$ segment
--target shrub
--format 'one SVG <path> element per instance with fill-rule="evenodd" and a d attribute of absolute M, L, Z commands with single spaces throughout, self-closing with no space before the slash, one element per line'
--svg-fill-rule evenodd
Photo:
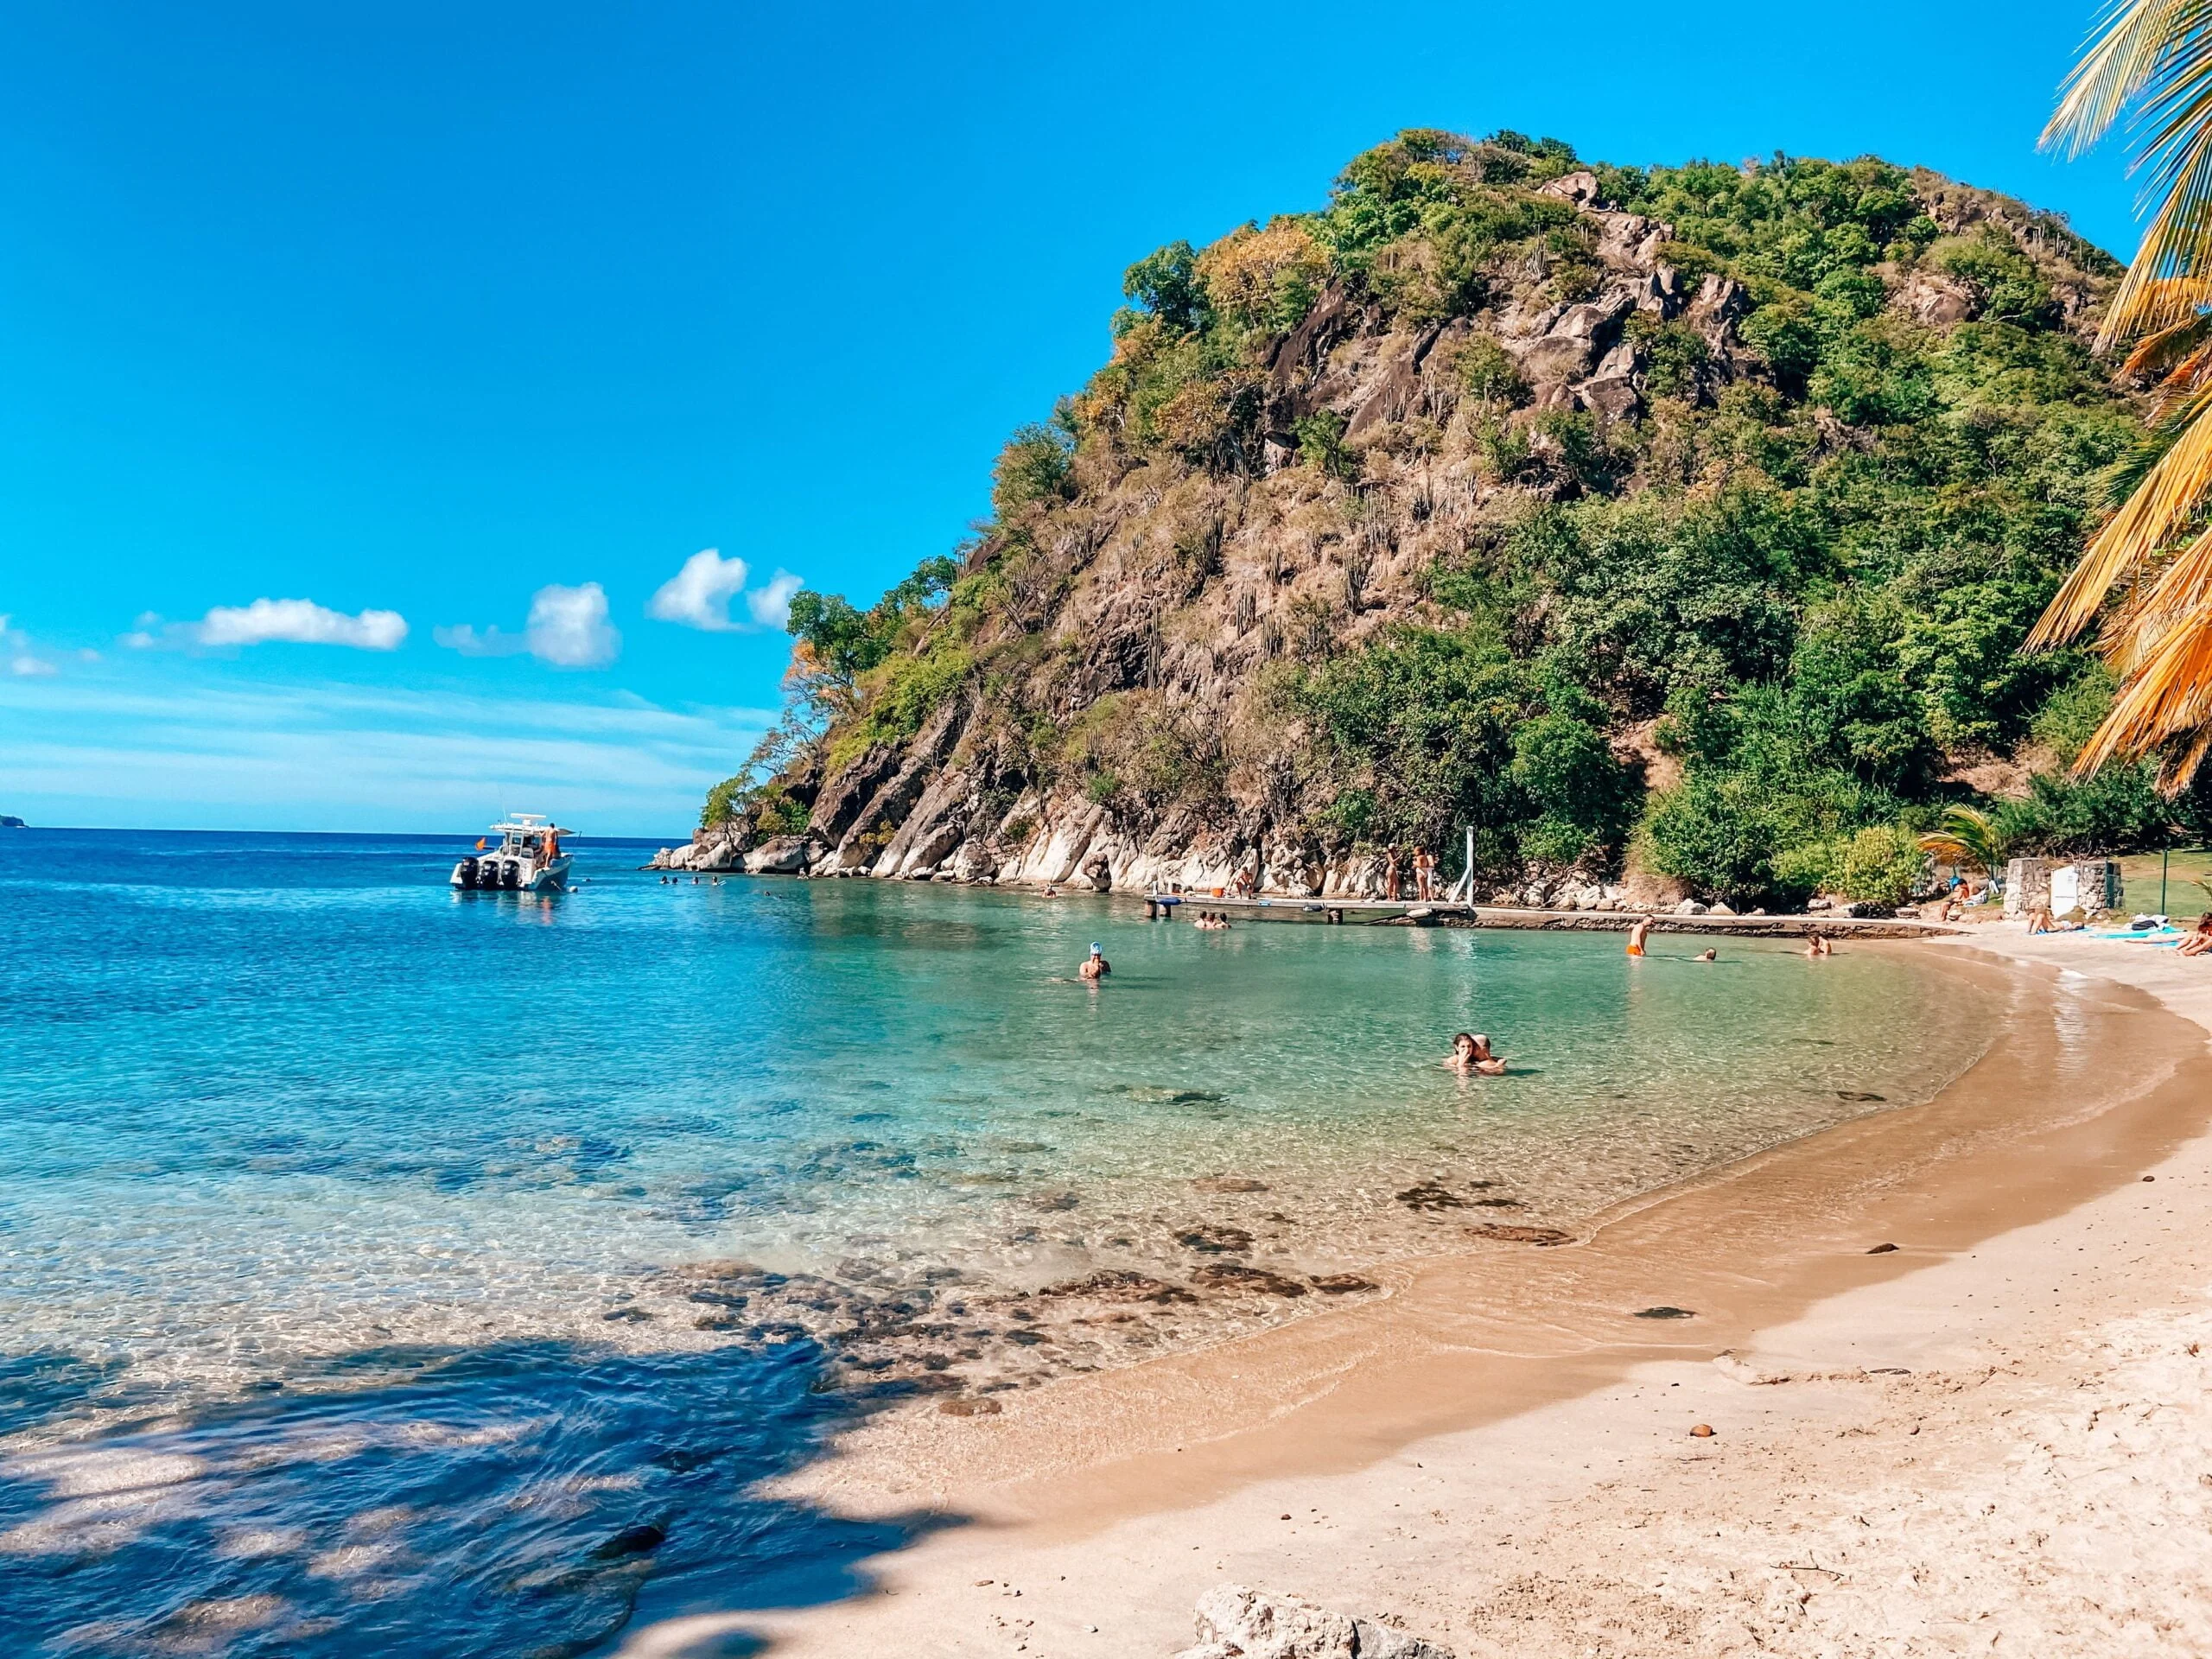
<path fill-rule="evenodd" d="M 1536 812 L 1537 823 L 1523 838 L 1535 855 L 1553 863 L 1569 863 L 1618 845 L 1624 835 L 1630 806 L 1629 773 L 1613 753 L 1603 734 L 1586 721 L 1569 714 L 1548 713 L 1522 724 L 1515 734 L 1511 776 Z"/>
<path fill-rule="evenodd" d="M 960 689 L 974 669 L 974 659 L 967 649 L 944 645 L 921 656 L 902 655 L 887 662 L 870 687 L 864 729 L 870 741 L 879 742 L 900 741 L 918 732 L 932 714 Z"/>
<path fill-rule="evenodd" d="M 1034 505 L 1066 499 L 1071 493 L 1073 439 L 1064 425 L 1030 423 L 1017 429 L 1001 453 L 994 468 L 993 509 L 1001 522 L 1012 518 Z"/>
<path fill-rule="evenodd" d="M 1742 908 L 1785 897 L 1801 898 L 1815 885 L 1801 866 L 1777 866 L 1775 855 L 1784 832 L 1769 805 L 1768 793 L 1746 774 L 1693 774 L 1684 784 L 1654 798 L 1641 830 L 1644 861 L 1659 873 L 1685 880 L 1697 891 Z"/>
<path fill-rule="evenodd" d="M 1924 261 L 1961 282 L 1974 293 L 1980 315 L 1987 319 L 2036 323 L 2050 321 L 2056 309 L 2050 289 L 2034 266 L 2007 238 L 1997 232 L 1942 239 L 1928 248 Z"/>
<path fill-rule="evenodd" d="M 1127 268 L 1122 292 L 1145 315 L 1155 318 L 1170 331 L 1184 334 L 1201 327 L 1209 318 L 1205 289 L 1197 275 L 1197 256 L 1189 241 L 1180 240 L 1166 245 Z M 1117 326 L 1117 334 L 1126 330 Z"/>
<path fill-rule="evenodd" d="M 1828 888 L 1848 899 L 1892 907 L 1909 898 L 1926 869 L 1927 858 L 1910 831 L 1897 824 L 1869 827 L 1835 844 L 1827 879 Z"/>
<path fill-rule="evenodd" d="M 1297 219 L 1277 219 L 1264 229 L 1249 224 L 1209 247 L 1196 261 L 1195 274 L 1212 309 L 1243 326 L 1287 329 L 1295 325 L 1313 305 L 1329 273 L 1329 254 Z"/>
<path fill-rule="evenodd" d="M 1486 334 L 1471 336 L 1459 350 L 1452 364 L 1465 392 L 1478 401 L 1485 414 L 1498 407 L 1510 407 L 1522 401 L 1527 394 L 1527 386 L 1513 356 Z"/>
<path fill-rule="evenodd" d="M 1298 440 L 1301 464 L 1337 477 L 1350 478 L 1356 469 L 1343 439 L 1348 423 L 1346 417 L 1336 410 L 1325 409 L 1297 420 L 1294 427 Z"/>

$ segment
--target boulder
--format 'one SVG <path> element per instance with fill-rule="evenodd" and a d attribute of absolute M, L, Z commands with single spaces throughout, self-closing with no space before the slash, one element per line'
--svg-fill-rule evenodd
<path fill-rule="evenodd" d="M 1913 272 L 1897 297 L 1916 320 L 1930 327 L 1944 328 L 1971 319 L 1978 308 L 1975 296 L 1965 285 L 1938 273 L 1924 270 Z"/>
<path fill-rule="evenodd" d="M 1539 186 L 1537 193 L 1565 200 L 1579 207 L 1592 207 L 1599 200 L 1599 187 L 1594 174 L 1587 169 L 1580 169 Z"/>
<path fill-rule="evenodd" d="M 813 850 L 806 836 L 787 835 L 772 837 L 745 855 L 743 864 L 747 874 L 795 874 L 808 868 Z"/>
<path fill-rule="evenodd" d="M 1684 899 L 1674 906 L 1671 913 L 1679 916 L 1692 917 L 1707 913 L 1707 906 L 1693 899 Z"/>
<path fill-rule="evenodd" d="M 1269 1593 L 1226 1584 L 1200 1597 L 1196 1607 L 1197 1644 L 1177 1656 L 1177 1659 L 1453 1659 L 1448 1650 L 1376 1622 L 1326 1610 L 1295 1596 Z"/>

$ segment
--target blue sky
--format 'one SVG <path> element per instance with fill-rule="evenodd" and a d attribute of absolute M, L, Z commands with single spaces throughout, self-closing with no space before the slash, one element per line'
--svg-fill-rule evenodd
<path fill-rule="evenodd" d="M 767 8 L 698 3 L 328 7 L 16 0 L 0 86 L 0 809 L 50 824 L 474 830 L 500 810 L 550 810 L 593 833 L 681 834 L 772 712 L 786 643 L 773 622 L 791 577 L 864 599 L 956 540 L 986 506 L 988 464 L 1009 428 L 1044 414 L 1101 359 L 1122 267 L 1168 239 L 1210 240 L 1247 218 L 1319 205 L 1344 161 L 1402 127 L 1518 128 L 1619 162 L 1872 153 L 2024 196 L 2123 255 L 2133 247 L 2133 195 L 2118 147 L 2069 165 L 2033 149 L 2052 92 L 2089 21 L 2087 3 L 1859 7 L 1439 6 Z"/>

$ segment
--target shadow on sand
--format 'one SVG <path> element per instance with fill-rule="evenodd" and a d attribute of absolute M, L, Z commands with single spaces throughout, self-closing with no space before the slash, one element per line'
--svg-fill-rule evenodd
<path fill-rule="evenodd" d="M 815 1456 L 825 1431 L 866 1408 L 819 1392 L 822 1352 L 810 1342 L 642 1357 L 540 1343 L 467 1351 L 372 1351 L 292 1374 L 281 1391 L 187 1414 L 152 1417 L 143 1399 L 127 1429 L 37 1446 L 36 1427 L 79 1409 L 105 1374 L 67 1356 L 37 1356 L 0 1374 L 0 1421 L 20 1448 L 0 1462 L 0 1628 L 11 1655 L 215 1655 L 294 1659 L 461 1659 L 461 1656 L 582 1656 L 607 1647 L 634 1618 L 816 1604 L 851 1593 L 863 1558 L 900 1547 L 944 1516 L 865 1524 L 755 1494 L 755 1485 Z M 741 1637 L 704 1650 L 723 1656 L 752 1650 Z"/>

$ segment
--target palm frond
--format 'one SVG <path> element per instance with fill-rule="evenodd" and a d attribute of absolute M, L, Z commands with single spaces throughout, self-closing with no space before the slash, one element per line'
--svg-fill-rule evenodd
<path fill-rule="evenodd" d="M 2119 690 L 2113 708 L 2075 761 L 2076 774 L 2088 775 L 2114 759 L 2151 753 L 2180 742 L 2202 752 L 2197 741 L 2212 721 L 2212 608 L 2201 608 L 2169 628 Z"/>
<path fill-rule="evenodd" d="M 2134 379 L 2155 376 L 2162 379 L 2183 372 L 2212 340 L 2212 312 L 2203 308 L 2212 302 L 2212 284 L 2196 279 L 2167 278 L 2158 284 L 2162 290 L 2182 290 L 2172 296 L 2188 305 L 2190 314 L 2182 321 L 2140 339 L 2123 363 L 2120 374 Z"/>
<path fill-rule="evenodd" d="M 2101 140 L 2123 108 L 2148 85 L 2177 35 L 2190 27 L 2190 16 L 2205 10 L 2201 0 L 2115 0 L 2094 28 L 2082 57 L 2062 85 L 2060 102 L 2039 141 L 2044 149 L 2065 144 L 2070 156 L 2077 157 Z"/>
<path fill-rule="evenodd" d="M 2113 518 L 2102 527 L 2027 639 L 2028 649 L 2044 649 L 2073 639 L 2094 620 L 2110 590 L 2145 563 L 2162 546 L 2189 524 L 2212 489 L 2212 395 L 2199 393 L 2176 418 L 2185 423 L 2178 436 Z"/>
<path fill-rule="evenodd" d="M 2155 580 L 2139 581 L 2101 625 L 2097 649 L 2115 674 L 2123 680 L 2139 671 L 2156 652 L 2171 630 L 2196 612 L 2212 606 L 2212 533 L 2208 531 L 2167 560 Z"/>
<path fill-rule="evenodd" d="M 1993 874 L 2004 861 L 2006 840 L 1989 816 L 1972 808 L 1954 805 L 1946 810 L 1939 829 L 1917 836 L 1918 849 L 1943 862 Z"/>
<path fill-rule="evenodd" d="M 2100 331 L 2100 345 L 2107 348 L 2122 339 L 2171 327 L 2192 315 L 2196 306 L 2186 279 L 2212 270 L 2212 37 L 2202 5 L 2195 3 L 2191 37 L 2177 42 L 2160 60 L 2141 109 L 2141 122 L 2151 132 L 2134 166 L 2147 172 L 2144 197 L 2158 204 L 2133 260 L 2113 298 Z"/>

